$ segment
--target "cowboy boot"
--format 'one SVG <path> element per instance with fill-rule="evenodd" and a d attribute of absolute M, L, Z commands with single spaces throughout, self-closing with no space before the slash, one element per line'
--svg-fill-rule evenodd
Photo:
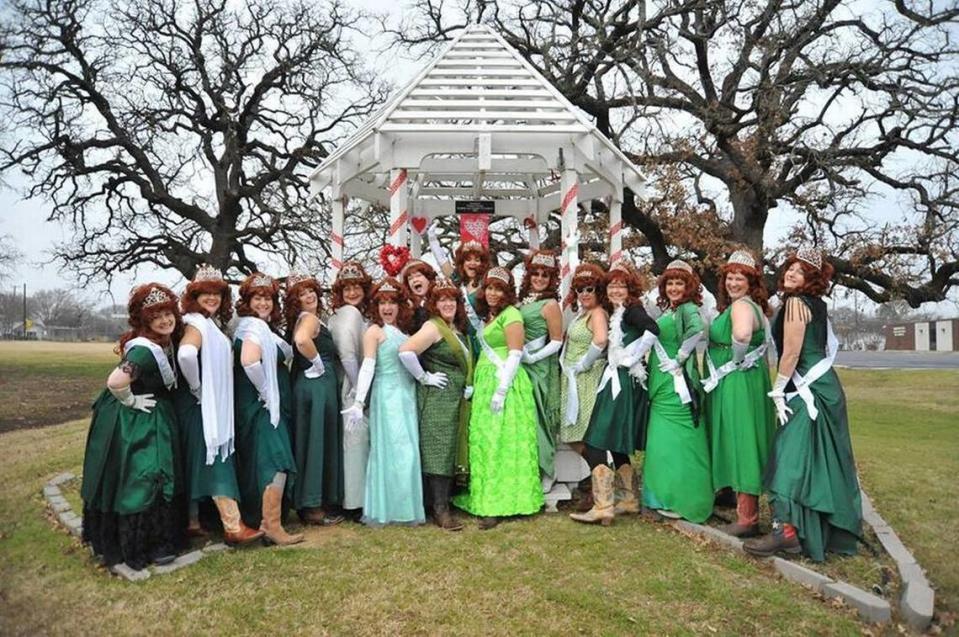
<path fill-rule="evenodd" d="M 233 546 L 247 544 L 263 537 L 263 532 L 246 526 L 242 521 L 236 500 L 227 497 L 217 496 L 213 500 L 218 510 L 224 530 L 224 539 L 227 544 Z"/>
<path fill-rule="evenodd" d="M 577 489 L 579 496 L 575 503 L 574 508 L 576 512 L 583 513 L 589 511 L 593 508 L 594 498 L 592 483 L 592 478 L 590 477 L 582 481 L 578 484 Z"/>
<path fill-rule="evenodd" d="M 636 494 L 635 479 L 635 474 L 632 465 L 627 463 L 617 468 L 616 472 L 615 507 L 614 509 L 615 515 L 632 514 L 636 514 L 640 512 L 640 505 Z"/>
<path fill-rule="evenodd" d="M 268 485 L 263 492 L 262 509 L 262 520 L 260 528 L 264 535 L 263 540 L 266 544 L 288 545 L 302 542 L 305 537 L 301 534 L 288 534 L 283 527 L 281 522 L 282 490 L 272 485 Z"/>
<path fill-rule="evenodd" d="M 789 554 L 800 554 L 802 550 L 800 543 L 793 526 L 774 521 L 772 532 L 762 537 L 744 540 L 743 549 L 748 553 L 760 557 L 769 557 L 778 552 L 783 552 Z"/>
<path fill-rule="evenodd" d="M 614 473 L 611 468 L 604 464 L 599 464 L 592 470 L 592 486 L 594 505 L 590 510 L 584 513 L 570 513 L 570 518 L 576 521 L 587 523 L 600 523 L 604 526 L 610 525 L 614 519 L 614 498 L 613 489 Z"/>
<path fill-rule="evenodd" d="M 435 523 L 441 528 L 448 531 L 458 531 L 463 529 L 463 525 L 455 520 L 450 511 L 449 502 L 449 495 L 451 483 L 451 478 L 444 476 L 430 476 L 433 516 Z"/>
<path fill-rule="evenodd" d="M 731 536 L 743 538 L 758 536 L 758 496 L 741 492 L 736 495 L 737 501 L 737 522 L 721 525 L 718 529 Z"/>

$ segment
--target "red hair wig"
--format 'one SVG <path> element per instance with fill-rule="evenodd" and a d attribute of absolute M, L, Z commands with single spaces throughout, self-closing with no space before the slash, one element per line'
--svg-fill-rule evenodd
<path fill-rule="evenodd" d="M 612 302 L 608 299 L 608 288 L 611 283 L 616 282 L 620 282 L 625 283 L 627 290 L 627 298 L 624 304 L 626 308 L 641 302 L 645 289 L 641 277 L 630 264 L 621 263 L 618 267 L 612 268 L 607 272 L 604 278 L 604 285 L 606 289 L 606 295 L 604 307 L 609 313 L 613 312 Z"/>
<path fill-rule="evenodd" d="M 343 297 L 344 288 L 349 285 L 356 284 L 361 286 L 365 297 L 358 308 L 362 313 L 368 301 L 372 284 L 372 280 L 363 267 L 359 262 L 351 261 L 343 264 L 339 271 L 331 289 L 331 308 L 334 311 L 347 304 Z M 359 278 L 342 279 L 341 277 L 348 266 L 352 269 L 358 270 L 360 274 Z"/>
<path fill-rule="evenodd" d="M 434 287 L 430 293 L 426 304 L 426 308 L 431 317 L 442 317 L 437 306 L 438 301 L 444 298 L 450 298 L 456 301 L 456 312 L 454 316 L 453 323 L 460 331 L 466 331 L 467 321 L 465 307 L 462 295 L 455 289 L 447 287 L 438 289 Z"/>
<path fill-rule="evenodd" d="M 768 303 L 768 292 L 765 286 L 762 274 L 759 270 L 740 263 L 726 263 L 720 270 L 717 299 L 717 312 L 723 312 L 731 303 L 726 287 L 726 278 L 728 274 L 733 273 L 740 274 L 746 277 L 749 286 L 747 294 L 761 309 L 762 313 L 768 316 L 772 313 Z"/>
<path fill-rule="evenodd" d="M 573 276 L 570 288 L 565 299 L 565 303 L 571 307 L 575 311 L 579 311 L 576 288 L 592 285 L 595 289 L 595 293 L 597 298 L 597 305 L 605 307 L 607 302 L 605 290 L 605 281 L 606 273 L 601 266 L 591 263 L 581 263 L 576 269 Z"/>
<path fill-rule="evenodd" d="M 267 322 L 272 329 L 279 329 L 282 325 L 282 315 L 279 297 L 279 285 L 276 280 L 261 273 L 255 272 L 246 278 L 241 284 L 239 290 L 239 297 L 236 303 L 237 316 L 244 317 L 248 316 L 259 317 L 250 306 L 250 302 L 255 295 L 270 297 L 273 302 L 273 307 Z M 253 286 L 256 278 L 270 278 L 271 285 Z"/>
<path fill-rule="evenodd" d="M 183 328 L 182 320 L 178 305 L 177 295 L 167 286 L 157 283 L 147 283 L 134 288 L 128 301 L 128 323 L 131 328 L 122 334 L 114 351 L 122 357 L 126 343 L 136 337 L 142 336 L 162 346 L 166 346 L 178 342 L 182 336 Z M 171 336 L 162 336 L 153 331 L 150 327 L 152 320 L 162 313 L 167 311 L 172 312 L 175 318 L 175 328 Z M 169 300 L 165 302 L 152 304 L 144 309 L 143 304 L 153 290 L 160 290 Z"/>
<path fill-rule="evenodd" d="M 524 299 L 531 294 L 531 272 L 538 269 L 547 272 L 550 278 L 549 284 L 543 292 L 538 294 L 538 300 L 545 299 L 550 299 L 559 300 L 560 273 L 558 265 L 555 267 L 550 267 L 540 264 L 532 264 L 533 258 L 538 255 L 545 255 L 553 257 L 555 263 L 559 264 L 559 259 L 555 252 L 551 250 L 539 249 L 541 250 L 531 250 L 524 261 L 524 274 L 520 290 L 519 298 Z"/>
<path fill-rule="evenodd" d="M 317 306 L 316 313 L 318 317 L 322 310 L 322 288 L 314 278 L 310 278 L 297 283 L 285 291 L 283 307 L 287 330 L 293 330 L 300 314 L 303 310 L 299 296 L 304 290 L 311 289 L 317 294 Z"/>
<path fill-rule="evenodd" d="M 490 312 L 495 309 L 497 314 L 508 306 L 516 304 L 516 296 L 514 280 L 511 272 L 507 271 L 508 281 L 505 282 L 497 277 L 491 277 L 488 272 L 483 282 L 482 287 L 477 290 L 475 300 L 475 308 L 477 315 L 487 319 L 491 317 Z M 502 305 L 496 308 L 491 308 L 488 303 L 486 297 L 486 289 L 490 286 L 495 286 L 502 290 L 504 294 Z"/>
<path fill-rule="evenodd" d="M 788 295 L 806 295 L 820 297 L 824 295 L 829 288 L 834 272 L 833 266 L 824 259 L 822 264 L 822 268 L 818 269 L 793 254 L 787 258 L 781 269 L 778 281 L 778 290 Z M 805 281 L 803 286 L 797 290 L 785 290 L 784 285 L 785 272 L 795 263 L 799 263 L 803 271 Z"/>
<path fill-rule="evenodd" d="M 474 244 L 479 243 L 474 241 L 467 248 L 463 242 L 457 247 L 454 253 L 454 269 L 461 283 L 468 283 L 476 285 L 481 283 L 490 267 L 491 263 L 491 259 L 488 249 L 479 244 L 478 249 Z M 481 263 L 475 278 L 471 279 L 466 275 L 464 263 L 469 255 L 475 255 L 480 259 Z"/>
<path fill-rule="evenodd" d="M 379 310 L 380 303 L 385 300 L 392 300 L 398 304 L 398 312 L 395 326 L 405 333 L 412 323 L 413 315 L 413 308 L 405 289 L 394 277 L 386 277 L 375 284 L 372 288 L 366 310 L 366 316 L 372 322 L 382 327 L 384 326 Z M 387 284 L 397 291 L 381 290 Z"/>
<path fill-rule="evenodd" d="M 180 300 L 182 314 L 193 313 L 199 313 L 207 318 L 217 318 L 222 325 L 226 325 L 233 316 L 232 295 L 230 287 L 225 281 L 219 280 L 191 281 L 187 286 Z M 215 316 L 211 317 L 207 312 L 198 302 L 198 297 L 202 294 L 219 294 L 221 301 L 220 307 Z"/>
<path fill-rule="evenodd" d="M 430 287 L 435 282 L 437 275 L 436 271 L 427 263 L 417 259 L 408 262 L 401 274 L 402 280 L 407 292 L 408 296 L 412 297 L 412 292 L 409 288 L 408 283 L 408 279 L 410 275 L 416 272 L 422 273 L 429 281 Z"/>
<path fill-rule="evenodd" d="M 698 306 L 702 306 L 702 289 L 701 282 L 697 274 L 678 268 L 668 268 L 658 277 L 658 289 L 659 295 L 657 301 L 658 308 L 665 310 L 671 307 L 677 307 L 686 302 L 692 302 Z M 673 279 L 681 279 L 685 284 L 685 291 L 683 297 L 674 304 L 670 301 L 666 294 L 666 282 Z"/>

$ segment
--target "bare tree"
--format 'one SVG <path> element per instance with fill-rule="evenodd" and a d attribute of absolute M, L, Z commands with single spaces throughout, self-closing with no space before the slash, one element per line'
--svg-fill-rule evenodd
<path fill-rule="evenodd" d="M 16 247 L 13 238 L 9 235 L 0 235 L 0 283 L 4 282 L 12 275 L 13 271 L 23 255 Z"/>
<path fill-rule="evenodd" d="M 189 277 L 203 261 L 235 274 L 254 270 L 269 254 L 290 264 L 315 254 L 328 254 L 329 218 L 308 201 L 307 176 L 335 143 L 385 99 L 385 88 L 368 74 L 348 35 L 363 26 L 363 16 L 334 0 L 318 2 L 255 0 L 237 4 L 226 0 L 133 0 L 122 2 L 100 0 L 11 0 L 0 28 L 0 106 L 6 138 L 0 143 L 0 170 L 20 169 L 31 183 L 25 195 L 50 200 L 50 219 L 73 227 L 73 240 L 56 247 L 54 259 L 84 280 L 110 277 L 142 264 L 175 269 Z"/>
<path fill-rule="evenodd" d="M 955 176 L 959 170 L 959 57 L 952 33 L 959 21 L 959 4 L 896 1 L 867 12 L 850 0 L 762 0 L 751 2 L 715 0 L 617 1 L 588 0 L 462 1 L 458 4 L 419 0 L 391 30 L 397 43 L 433 49 L 471 22 L 489 23 L 572 102 L 594 118 L 598 128 L 647 169 L 657 187 L 648 201 L 623 207 L 624 223 L 641 234 L 659 270 L 678 252 L 710 260 L 738 243 L 777 257 L 775 246 L 764 246 L 763 237 L 771 218 L 790 210 L 801 219 L 792 236 L 815 240 L 827 249 L 841 285 L 859 290 L 877 302 L 901 297 L 914 307 L 925 301 L 940 301 L 959 281 L 959 194 Z"/>

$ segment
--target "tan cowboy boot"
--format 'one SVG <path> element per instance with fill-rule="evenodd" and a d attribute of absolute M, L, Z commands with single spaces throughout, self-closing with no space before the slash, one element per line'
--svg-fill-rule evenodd
<path fill-rule="evenodd" d="M 638 514 L 640 511 L 640 505 L 636 494 L 634 469 L 631 464 L 626 463 L 620 466 L 616 471 L 616 491 L 615 489 L 616 502 L 614 510 L 615 515 L 632 514 Z"/>
<path fill-rule="evenodd" d="M 587 523 L 599 523 L 606 527 L 614 521 L 614 501 L 613 488 L 614 474 L 611 468 L 604 464 L 599 464 L 592 470 L 592 487 L 594 504 L 590 510 L 584 513 L 571 513 L 570 518 L 576 521 Z"/>
<path fill-rule="evenodd" d="M 240 545 L 247 544 L 263 537 L 263 532 L 246 526 L 242 521 L 236 500 L 227 497 L 217 496 L 213 498 L 219 513 L 224 529 L 224 541 L 230 545 Z"/>
<path fill-rule="evenodd" d="M 260 529 L 264 534 L 264 542 L 280 545 L 289 545 L 302 542 L 305 537 L 301 534 L 288 534 L 282 526 L 281 519 L 282 491 L 273 485 L 269 485 L 264 489 L 262 507 L 262 520 Z"/>

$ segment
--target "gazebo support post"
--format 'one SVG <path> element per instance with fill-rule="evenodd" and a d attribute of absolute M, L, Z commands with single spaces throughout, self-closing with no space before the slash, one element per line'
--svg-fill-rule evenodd
<path fill-rule="evenodd" d="M 564 309 L 569 308 L 565 301 L 571 287 L 572 275 L 578 264 L 579 238 L 577 230 L 578 191 L 579 187 L 578 174 L 575 169 L 563 169 L 561 175 L 561 235 L 562 239 L 561 248 L 561 280 L 560 291 L 561 297 L 564 301 Z"/>
<path fill-rule="evenodd" d="M 338 197 L 334 197 L 332 201 L 331 238 L 331 252 L 334 277 L 343 265 L 344 251 L 344 212 L 347 199 L 345 195 Z"/>
<path fill-rule="evenodd" d="M 622 221 L 621 217 L 622 211 L 622 203 L 618 198 L 614 197 L 609 208 L 609 259 L 610 265 L 622 257 Z"/>
<path fill-rule="evenodd" d="M 408 222 L 409 218 L 408 203 L 408 174 L 406 168 L 391 168 L 390 173 L 390 179 L 388 188 L 390 196 L 390 224 L 387 241 L 391 246 L 405 246 L 407 242 Z"/>

